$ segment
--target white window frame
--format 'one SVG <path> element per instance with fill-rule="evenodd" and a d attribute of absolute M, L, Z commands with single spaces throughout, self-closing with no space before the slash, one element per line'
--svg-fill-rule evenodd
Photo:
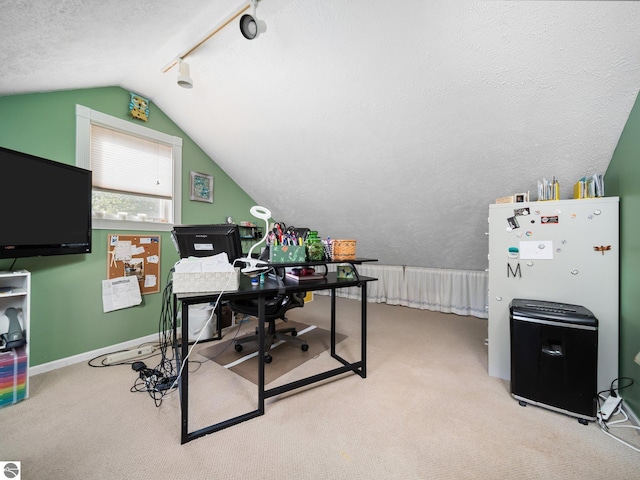
<path fill-rule="evenodd" d="M 76 165 L 82 168 L 90 169 L 90 135 L 91 125 L 95 124 L 114 129 L 151 140 L 171 144 L 173 148 L 173 223 L 148 222 L 133 220 L 101 219 L 92 217 L 92 229 L 105 229 L 155 231 L 171 231 L 174 225 L 181 224 L 182 146 L 182 139 L 102 113 L 81 105 L 76 105 Z"/>

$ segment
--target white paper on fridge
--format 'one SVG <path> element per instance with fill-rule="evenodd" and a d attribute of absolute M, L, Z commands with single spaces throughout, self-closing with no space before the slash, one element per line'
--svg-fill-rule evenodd
<path fill-rule="evenodd" d="M 532 260 L 540 260 L 544 259 L 551 260 L 553 259 L 553 241 L 520 241 L 519 246 L 519 258 L 525 260 L 529 259 Z"/>

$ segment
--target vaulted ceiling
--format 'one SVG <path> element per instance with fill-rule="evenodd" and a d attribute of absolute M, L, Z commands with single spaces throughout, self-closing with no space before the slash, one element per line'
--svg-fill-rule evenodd
<path fill-rule="evenodd" d="M 163 74 L 163 68 L 205 37 L 245 4 L 226 0 L 57 1 L 0 0 L 0 95 L 117 85 L 147 97 L 161 109 L 258 203 L 271 209 L 274 217 L 298 226 L 311 226 L 325 236 L 358 239 L 358 255 L 377 258 L 384 264 L 479 270 L 486 268 L 488 205 L 498 197 L 530 191 L 532 200 L 537 200 L 537 181 L 554 176 L 560 180 L 562 198 L 571 198 L 571 184 L 584 175 L 605 172 L 640 87 L 640 1 L 508 1 L 260 0 L 256 15 L 267 23 L 267 31 L 251 42 L 241 36 L 236 19 L 187 57 L 195 87 L 189 90 L 176 86 L 176 67 Z"/>

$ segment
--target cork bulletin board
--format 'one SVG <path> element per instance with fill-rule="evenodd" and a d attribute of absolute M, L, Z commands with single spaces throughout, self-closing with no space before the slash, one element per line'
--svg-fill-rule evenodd
<path fill-rule="evenodd" d="M 137 276 L 141 294 L 159 293 L 160 289 L 159 275 L 160 271 L 160 249 L 161 237 L 157 235 L 135 235 L 109 234 L 108 238 L 107 279 L 129 276 Z"/>

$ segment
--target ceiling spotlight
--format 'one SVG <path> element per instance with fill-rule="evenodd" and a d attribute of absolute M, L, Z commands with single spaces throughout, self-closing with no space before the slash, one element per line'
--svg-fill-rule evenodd
<path fill-rule="evenodd" d="M 259 0 L 251 0 L 251 4 L 253 7 L 253 15 L 247 14 L 243 15 L 240 19 L 240 23 L 239 24 L 241 33 L 245 38 L 250 40 L 254 39 L 258 37 L 260 33 L 264 33 L 266 30 L 266 24 L 263 20 L 258 20 L 256 16 L 256 8 Z"/>
<path fill-rule="evenodd" d="M 182 87 L 189 89 L 193 87 L 193 82 L 190 76 L 190 69 L 188 64 L 181 59 L 179 59 L 179 72 L 177 80 L 177 84 Z"/>

